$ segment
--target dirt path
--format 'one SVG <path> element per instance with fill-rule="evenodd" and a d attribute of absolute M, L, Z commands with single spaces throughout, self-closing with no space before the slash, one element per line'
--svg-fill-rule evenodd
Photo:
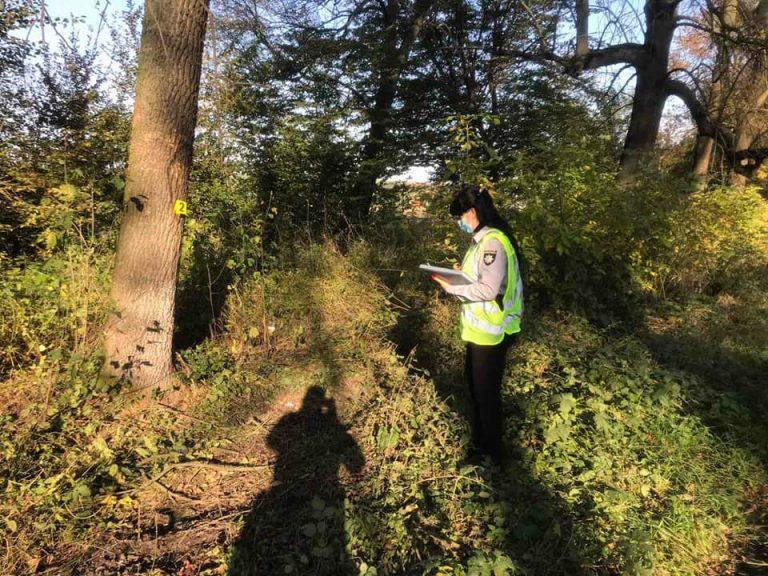
<path fill-rule="evenodd" d="M 211 463 L 194 462 L 168 466 L 135 494 L 137 506 L 135 527 L 131 533 L 105 535 L 86 565 L 75 569 L 79 574 L 171 574 L 183 576 L 226 573 L 226 564 L 234 565 L 236 574 L 270 574 L 293 564 L 309 562 L 310 555 L 343 555 L 343 503 L 347 485 L 356 478 L 347 472 L 361 473 L 364 461 L 357 443 L 340 420 L 335 400 L 318 387 L 284 393 L 264 413 L 252 418 L 240 428 L 225 448 L 215 449 Z M 306 528 L 321 507 L 325 536 L 318 549 L 318 538 Z M 334 391 L 342 406 L 349 406 L 350 390 Z M 278 546 L 281 553 L 269 567 L 261 559 L 276 555 Z M 254 560 L 262 563 L 259 569 L 250 568 Z"/>

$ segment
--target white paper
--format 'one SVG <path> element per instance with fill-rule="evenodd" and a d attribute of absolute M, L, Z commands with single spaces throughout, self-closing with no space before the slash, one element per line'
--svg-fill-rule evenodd
<path fill-rule="evenodd" d="M 419 269 L 425 272 L 436 275 L 451 285 L 468 285 L 474 283 L 474 280 L 462 271 L 425 264 L 420 264 Z"/>

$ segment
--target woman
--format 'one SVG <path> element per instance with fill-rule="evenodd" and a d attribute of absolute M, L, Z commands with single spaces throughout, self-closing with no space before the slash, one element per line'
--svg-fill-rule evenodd
<path fill-rule="evenodd" d="M 457 296 L 462 302 L 461 319 L 461 337 L 466 343 L 465 366 L 465 379 L 472 402 L 472 420 L 473 442 L 477 456 L 489 456 L 496 461 L 501 458 L 503 420 L 501 400 L 501 388 L 506 352 L 520 330 L 520 322 L 523 310 L 522 284 L 517 253 L 509 226 L 496 210 L 488 191 L 478 186 L 465 186 L 456 193 L 450 207 L 451 216 L 458 217 L 459 228 L 472 236 L 472 243 L 464 258 L 461 269 L 474 280 L 471 284 L 458 286 L 450 285 L 438 276 L 432 276 L 447 293 Z"/>

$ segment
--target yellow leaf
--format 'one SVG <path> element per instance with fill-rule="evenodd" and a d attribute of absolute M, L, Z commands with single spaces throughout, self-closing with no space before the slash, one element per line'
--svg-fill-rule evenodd
<path fill-rule="evenodd" d="M 114 454 L 107 444 L 104 438 L 98 435 L 91 444 L 92 448 L 105 460 L 113 460 Z"/>

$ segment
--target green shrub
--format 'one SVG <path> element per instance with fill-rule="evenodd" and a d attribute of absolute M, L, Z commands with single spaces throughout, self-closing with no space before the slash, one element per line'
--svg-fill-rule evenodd
<path fill-rule="evenodd" d="M 651 171 L 640 175 L 634 185 L 624 187 L 616 182 L 613 161 L 607 152 L 585 140 L 552 150 L 548 154 L 520 152 L 514 165 L 515 176 L 498 182 L 496 200 L 503 212 L 509 215 L 528 264 L 528 294 L 554 307 L 573 309 L 604 322 L 616 318 L 638 318 L 645 297 L 696 293 L 733 284 L 768 261 L 768 204 L 755 189 L 716 188 L 693 193 L 688 182 Z"/>
<path fill-rule="evenodd" d="M 507 391 L 522 407 L 523 420 L 513 439 L 528 450 L 533 473 L 569 506 L 585 550 L 595 549 L 601 560 L 633 574 L 696 574 L 728 552 L 729 540 L 746 529 L 744 511 L 755 483 L 762 482 L 763 470 L 748 444 L 741 446 L 731 436 L 718 436 L 707 426 L 710 397 L 723 395 L 710 389 L 707 402 L 701 396 L 705 384 L 692 375 L 667 370 L 653 360 L 647 348 L 633 337 L 617 338 L 601 334 L 573 315 L 543 321 L 516 354 L 518 370 L 510 372 Z M 589 543 L 600 543 L 600 551 Z"/>
<path fill-rule="evenodd" d="M 497 198 L 501 208 L 508 213 L 528 263 L 528 294 L 549 305 L 579 310 L 605 322 L 616 316 L 630 318 L 636 309 L 633 263 L 638 250 L 654 228 L 659 196 L 643 188 L 624 190 L 615 182 L 615 167 L 607 145 L 601 148 L 586 138 L 543 154 L 520 154 L 514 165 L 515 176 L 499 183 Z"/>
<path fill-rule="evenodd" d="M 605 573 L 694 575 L 721 564 L 750 533 L 746 513 L 754 491 L 767 480 L 753 445 L 745 437 L 720 434 L 709 427 L 711 405 L 718 400 L 734 402 L 693 375 L 670 370 L 657 363 L 643 343 L 631 336 L 617 337 L 574 315 L 549 315 L 529 324 L 523 341 L 511 354 L 503 395 L 508 414 L 505 444 L 518 459 L 496 472 L 461 464 L 469 434 L 460 387 L 462 352 L 449 321 L 456 321 L 454 306 L 437 304 L 429 312 L 433 319 L 423 326 L 433 339 L 415 352 L 429 367 L 433 381 L 422 377 L 394 378 L 367 407 L 358 424 L 371 474 L 352 497 L 347 522 L 352 550 L 384 573 L 482 573 L 497 566 L 502 574 L 538 574 Z"/>
<path fill-rule="evenodd" d="M 267 273 L 254 273 L 231 291 L 223 315 L 220 334 L 217 338 L 183 354 L 187 372 L 193 380 L 210 386 L 207 413 L 222 415 L 234 422 L 252 413 L 253 409 L 283 390 L 317 384 L 329 389 L 339 386 L 342 380 L 355 382 L 359 388 L 374 384 L 376 365 L 390 354 L 382 344 L 396 317 L 389 305 L 386 289 L 373 273 L 356 265 L 354 257 L 345 258 L 331 242 L 297 247 L 276 258 L 279 266 Z M 361 242 L 350 249 L 360 255 L 371 250 Z"/>
<path fill-rule="evenodd" d="M 108 308 L 108 292 L 107 281 L 110 258 L 90 250 L 72 246 L 65 251 L 43 261 L 22 260 L 4 265 L 0 291 L 0 341 L 4 342 L 0 350 L 0 377 L 7 376 L 12 369 L 27 366 L 55 353 L 59 356 L 73 354 L 88 355 L 95 347 L 96 328 L 104 322 Z"/>
<path fill-rule="evenodd" d="M 764 267 L 768 261 L 768 203 L 754 187 L 742 190 L 726 187 L 719 187 L 675 198 L 674 207 L 666 214 L 667 222 L 655 234 L 653 249 L 641 255 L 645 260 L 638 273 L 647 285 L 660 295 L 701 292 L 713 287 L 719 290 L 739 284 L 757 268 Z"/>

